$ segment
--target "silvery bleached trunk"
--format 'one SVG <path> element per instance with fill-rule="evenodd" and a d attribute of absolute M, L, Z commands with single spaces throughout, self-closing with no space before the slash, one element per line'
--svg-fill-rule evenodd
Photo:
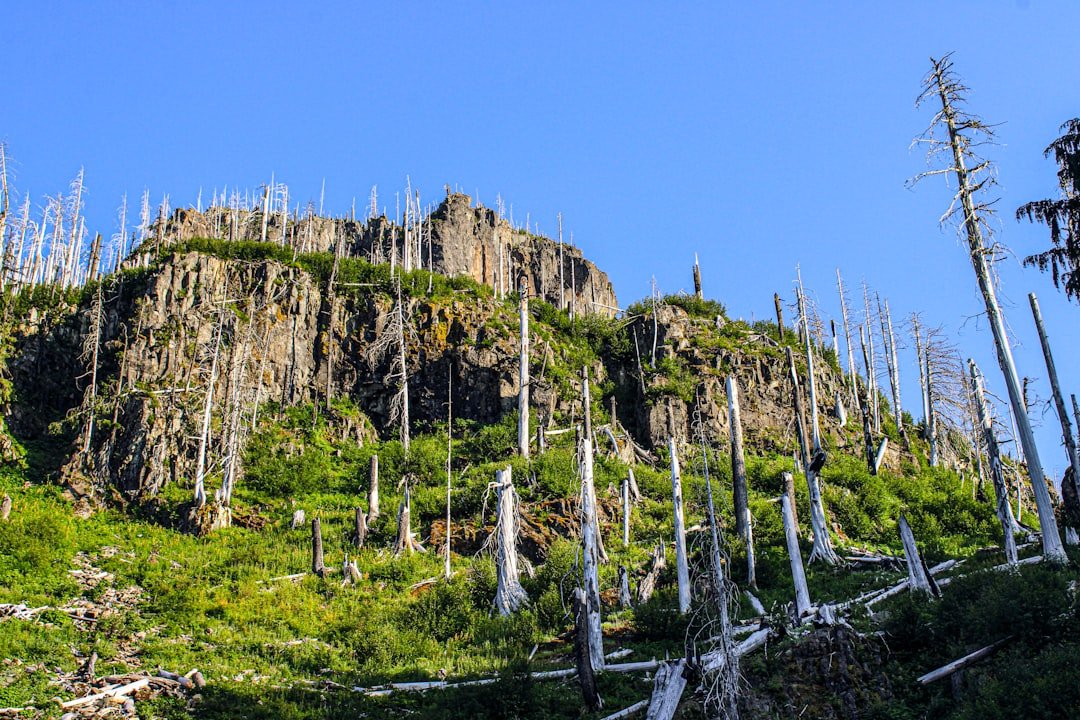
<path fill-rule="evenodd" d="M 1003 530 L 1003 544 L 1007 562 L 1014 565 L 1017 561 L 1017 549 L 1014 535 L 1019 528 L 1012 514 L 997 440 L 986 404 L 982 376 L 974 361 L 969 359 L 968 363 L 971 378 L 972 392 L 987 453 L 995 494 L 997 514 Z"/>
<path fill-rule="evenodd" d="M 813 533 L 813 548 L 809 561 L 813 562 L 819 559 L 830 565 L 838 564 L 840 560 L 834 550 L 828 533 L 826 517 L 817 474 L 812 461 L 802 420 L 803 414 L 797 373 L 791 348 L 785 348 L 789 366 L 789 375 L 793 388 L 793 406 L 796 417 L 796 429 L 802 455 L 801 459 L 803 464 L 809 492 L 811 522 Z"/>
<path fill-rule="evenodd" d="M 733 501 L 735 517 L 735 531 L 741 538 L 745 538 L 748 495 L 747 481 L 743 442 L 743 437 L 738 389 L 734 376 L 728 375 L 725 382 L 725 387 L 728 401 L 733 489 Z"/>
<path fill-rule="evenodd" d="M 930 449 L 930 455 L 929 462 L 931 467 L 937 467 L 939 461 L 936 413 L 934 406 L 934 386 L 932 374 L 932 366 L 930 360 L 930 345 L 929 340 L 924 350 L 924 359 L 926 382 L 926 395 L 928 412 L 927 419 L 927 437 Z"/>
<path fill-rule="evenodd" d="M 583 370 L 583 397 L 586 409 L 586 419 L 584 431 L 580 439 L 582 485 L 581 489 L 583 561 L 585 613 L 589 630 L 590 651 L 589 658 L 593 669 L 598 671 L 603 669 L 604 662 L 602 642 L 601 613 L 599 586 L 600 540 L 593 472 L 593 449 L 591 431 L 591 414 L 589 410 L 588 372 Z"/>
<path fill-rule="evenodd" d="M 321 523 L 319 518 L 314 518 L 311 522 L 312 546 L 312 573 L 321 577 L 325 577 L 326 571 L 324 561 L 323 542 L 321 530 Z"/>
<path fill-rule="evenodd" d="M 519 521 L 518 512 L 518 498 L 513 486 L 510 466 L 505 469 L 497 471 L 494 487 L 497 494 L 497 519 L 494 532 L 497 575 L 497 585 L 494 607 L 503 616 L 510 615 L 529 600 L 520 582 L 517 547 Z"/>
<path fill-rule="evenodd" d="M 898 359 L 895 338 L 888 301 L 886 300 L 884 306 L 885 310 L 884 315 L 885 328 L 888 340 L 887 344 L 889 375 L 893 401 L 894 418 L 898 431 L 903 433 L 901 394 Z"/>
<path fill-rule="evenodd" d="M 996 348 L 998 362 L 1004 377 L 1023 448 L 1037 506 L 1043 546 L 1043 556 L 1049 563 L 1062 564 L 1068 562 L 1053 512 L 1053 507 L 1026 408 L 1002 313 L 996 297 L 996 290 L 987 259 L 988 249 L 983 242 L 980 217 L 973 196 L 977 186 L 973 185 L 966 162 L 970 149 L 964 121 L 960 119 L 951 101 L 958 93 L 957 84 L 949 77 L 947 61 L 938 61 L 935 65 L 928 88 L 937 94 L 942 104 L 940 120 L 947 128 L 953 163 L 951 170 L 956 176 L 970 258 L 985 305 Z"/>
<path fill-rule="evenodd" d="M 1073 473 L 1073 481 L 1076 489 L 1080 495 L 1080 457 L 1062 392 L 1060 386 L 1056 369 L 1040 309 L 1035 294 L 1031 292 L 1029 299 L 1039 336 L 1054 400 L 1062 431 L 1064 444 Z"/>
<path fill-rule="evenodd" d="M 939 597 L 940 593 L 918 551 L 913 534 L 905 516 L 901 514 L 899 520 L 899 532 L 903 546 L 907 566 L 909 587 L 931 596 Z"/>
<path fill-rule="evenodd" d="M 691 604 L 691 595 L 683 509 L 681 474 L 675 441 L 673 437 L 669 439 L 669 447 L 673 493 L 673 517 L 675 541 L 679 613 L 684 614 L 688 612 Z"/>
<path fill-rule="evenodd" d="M 603 669 L 603 659 L 602 638 L 597 638 L 597 632 L 590 620 L 589 613 L 590 602 L 585 591 L 580 588 L 575 588 L 573 598 L 573 606 L 575 622 L 574 649 L 578 680 L 583 694 L 583 698 L 588 709 L 595 710 L 602 708 L 603 703 L 596 688 L 594 672 Z M 599 652 L 599 658 L 595 654 Z"/>
<path fill-rule="evenodd" d="M 377 454 L 373 454 L 370 459 L 369 474 L 369 483 L 367 524 L 370 526 L 376 521 L 380 514 L 379 503 L 379 459 Z"/>
<path fill-rule="evenodd" d="M 625 566 L 619 566 L 619 603 L 621 608 L 629 608 L 632 604 L 627 570 Z"/>
<path fill-rule="evenodd" d="M 530 381 L 529 370 L 529 354 L 528 291 L 527 281 L 523 276 L 520 281 L 519 294 L 519 327 L 520 343 L 519 350 L 518 441 L 518 453 L 525 458 L 529 458 L 529 385 Z"/>
<path fill-rule="evenodd" d="M 797 534 L 797 528 L 794 516 L 793 505 L 787 494 L 780 497 L 781 503 L 786 544 L 789 556 L 796 594 L 796 610 L 800 618 L 810 611 L 811 606 Z"/>
<path fill-rule="evenodd" d="M 623 479 L 621 487 L 621 496 L 623 516 L 623 544 L 624 548 L 629 547 L 630 541 L 630 527 L 631 507 L 629 481 L 629 476 Z"/>
<path fill-rule="evenodd" d="M 660 574 L 666 567 L 665 547 L 663 542 L 658 542 L 654 548 L 651 556 L 650 567 L 646 574 L 638 584 L 637 593 L 637 600 L 639 604 L 648 602 L 654 592 L 656 583 Z"/>
<path fill-rule="evenodd" d="M 848 365 L 848 371 L 850 380 L 851 400 L 853 404 L 858 404 L 857 393 L 857 370 L 855 365 L 851 333 L 844 289 L 839 268 L 836 270 L 841 306 L 844 332 Z"/>

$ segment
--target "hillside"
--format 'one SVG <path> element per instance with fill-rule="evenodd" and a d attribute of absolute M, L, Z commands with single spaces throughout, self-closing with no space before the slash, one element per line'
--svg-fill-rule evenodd
<path fill-rule="evenodd" d="M 4 299 L 4 465 L 0 486 L 13 500 L 0 540 L 0 703 L 27 717 L 60 717 L 56 703 L 147 672 L 200 670 L 205 687 L 157 680 L 130 705 L 103 705 L 116 716 L 165 717 L 602 717 L 650 696 L 652 672 L 602 672 L 597 679 L 605 710 L 586 713 L 577 680 L 540 675 L 574 666 L 572 591 L 581 581 L 582 494 L 576 429 L 583 424 L 582 369 L 590 376 L 598 524 L 608 559 L 599 569 L 605 649 L 633 663 L 712 650 L 706 472 L 715 501 L 736 626 L 752 624 L 770 643 L 742 660 L 738 702 L 742 718 L 993 717 L 1060 717 L 1080 699 L 1067 680 L 1080 657 L 1076 559 L 1066 569 L 1029 564 L 1002 572 L 1001 532 L 992 504 L 971 479 L 976 463 L 961 433 L 944 428 L 939 467 L 930 467 L 923 430 L 908 417 L 902 433 L 886 412 L 873 446 L 888 437 L 879 472 L 868 468 L 864 431 L 853 409 L 838 413 L 850 385 L 831 348 L 811 341 L 818 407 L 808 407 L 806 346 L 791 329 L 730 319 L 719 302 L 681 295 L 644 301 L 621 312 L 606 276 L 574 248 L 516 231 L 463 196 L 451 195 L 430 217 L 427 268 L 401 272 L 384 262 L 405 232 L 383 218 L 366 222 L 310 217 L 294 223 L 290 243 L 262 242 L 261 213 L 177 211 L 117 273 L 68 292 L 44 285 Z M 824 453 L 820 476 L 831 541 L 847 563 L 806 565 L 810 597 L 817 606 L 842 602 L 906 579 L 897 520 L 906 515 L 927 565 L 962 560 L 944 571 L 940 600 L 902 591 L 867 610 L 856 606 L 837 623 L 799 618 L 779 502 L 790 471 L 803 560 L 811 553 L 811 498 L 798 460 L 797 431 L 813 412 L 820 417 Z M 526 605 L 505 617 L 493 612 L 499 554 L 484 542 L 496 530 L 496 471 L 509 466 L 520 501 L 519 539 Z M 735 529 L 727 379 L 739 386 L 757 586 L 750 588 L 746 546 Z M 678 612 L 669 437 L 681 460 L 694 606 L 686 616 Z M 519 301 L 506 279 L 523 276 L 528 292 L 532 453 L 518 456 Z M 916 676 L 1007 637 L 995 656 L 938 684 L 919 686 Z M 650 600 L 620 608 L 620 568 L 636 598 L 659 541 L 669 558 Z M 701 717 L 715 710 L 693 677 L 676 717 Z M 621 488 L 631 469 L 640 491 L 623 545 Z M 491 680 L 427 693 L 395 691 L 390 682 Z M 328 573 L 312 573 L 311 519 L 318 519 Z M 403 514 L 424 551 L 395 552 Z M 380 513 L 370 513 L 370 476 L 377 456 Z M 449 508 L 452 578 L 442 578 Z M 1037 537 L 1021 538 L 1023 557 L 1037 557 Z M 1020 520 L 1036 525 L 1026 489 Z M 370 518 L 361 541 L 353 535 L 358 514 Z M 800 389 L 792 384 L 786 352 L 793 352 Z M 355 561 L 359 579 L 344 585 L 347 562 Z M 805 418 L 795 417 L 794 394 L 805 404 Z M 281 233 L 269 217 L 267 238 Z"/>

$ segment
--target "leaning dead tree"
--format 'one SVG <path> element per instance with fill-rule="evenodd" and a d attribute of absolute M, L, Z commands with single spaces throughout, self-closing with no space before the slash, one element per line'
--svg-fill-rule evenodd
<path fill-rule="evenodd" d="M 1035 293 L 1030 293 L 1029 298 L 1035 323 L 1037 328 L 1050 382 L 1055 405 L 1062 431 L 1064 445 L 1073 474 L 1072 478 L 1075 489 L 1080 496 L 1080 456 L 1070 420 L 1061 389 L 1056 368 L 1038 302 Z"/>
<path fill-rule="evenodd" d="M 728 398 L 729 422 L 731 441 L 731 455 L 733 486 L 733 504 L 735 516 L 735 532 L 743 541 L 746 549 L 748 568 L 748 584 L 752 587 L 756 587 L 756 574 L 750 512 L 748 502 L 747 474 L 744 453 L 740 403 L 737 383 L 733 375 L 728 375 L 726 379 L 726 393 Z M 708 496 L 711 504 L 711 488 Z"/>
<path fill-rule="evenodd" d="M 905 516 L 901 513 L 898 524 L 899 531 L 906 560 L 909 588 L 933 597 L 940 597 L 940 591 L 919 552 L 911 529 Z"/>
<path fill-rule="evenodd" d="M 520 522 L 519 500 L 512 482 L 510 466 L 496 472 L 496 479 L 492 486 L 497 496 L 497 519 L 491 538 L 494 542 L 494 549 L 497 573 L 497 588 L 493 604 L 497 612 L 503 616 L 510 615 L 528 601 L 527 595 L 520 582 L 519 564 L 517 546 Z"/>
<path fill-rule="evenodd" d="M 394 555 L 409 554 L 413 552 L 426 552 L 426 550 L 420 543 L 411 529 L 411 496 L 409 479 L 407 476 L 404 481 L 404 495 L 399 507 L 397 518 L 397 531 L 393 550 Z"/>
<path fill-rule="evenodd" d="M 994 182 L 990 163 L 977 155 L 973 148 L 993 140 L 993 131 L 980 118 L 962 110 L 967 90 L 953 70 L 950 55 L 931 60 L 932 68 L 924 78 L 923 89 L 915 105 L 932 100 L 940 103 L 941 109 L 936 112 L 926 133 L 915 141 L 927 144 L 929 161 L 942 165 L 923 173 L 914 180 L 931 175 L 948 175 L 955 179 L 957 190 L 942 219 L 959 218 L 960 233 L 965 238 L 996 346 L 998 362 L 1004 377 L 1011 406 L 1016 420 L 1032 483 L 1042 535 L 1043 555 L 1048 562 L 1063 563 L 1067 560 L 1054 516 L 1052 503 L 1028 416 L 1002 313 L 997 298 L 989 260 L 995 253 L 995 247 L 986 245 L 983 233 L 991 234 L 987 219 L 991 212 L 990 203 L 979 199 Z"/>
<path fill-rule="evenodd" d="M 1009 506 L 1009 497 L 1004 477 L 1002 463 L 996 436 L 985 398 L 982 375 L 974 361 L 968 360 L 970 372 L 973 398 L 977 409 L 980 427 L 987 453 L 996 500 L 996 511 L 1002 527 L 1004 548 L 1007 562 L 1014 565 L 1017 561 L 1017 551 L 1015 535 L 1019 528 Z"/>
<path fill-rule="evenodd" d="M 802 401 L 800 393 L 798 376 L 792 352 L 790 348 L 785 348 L 789 367 L 789 374 L 793 390 L 793 408 L 795 416 L 795 424 L 801 456 L 810 496 L 810 511 L 813 534 L 813 549 L 810 556 L 809 562 L 820 560 L 830 565 L 840 564 L 840 559 L 833 548 L 827 529 L 827 521 L 817 474 L 824 462 L 825 455 L 820 449 L 811 457 L 803 419 Z"/>
<path fill-rule="evenodd" d="M 593 454 L 588 368 L 582 368 L 582 393 L 584 409 L 584 428 L 579 439 L 581 486 L 581 529 L 583 548 L 583 583 L 586 625 L 589 648 L 589 660 L 594 671 L 603 670 L 604 664 L 599 583 L 599 564 L 601 560 L 601 546 L 594 481 Z"/>
<path fill-rule="evenodd" d="M 800 618 L 809 613 L 811 605 L 797 533 L 797 527 L 794 512 L 794 505 L 791 499 L 785 494 L 780 497 L 786 545 L 788 552 L 795 590 L 796 614 Z"/>

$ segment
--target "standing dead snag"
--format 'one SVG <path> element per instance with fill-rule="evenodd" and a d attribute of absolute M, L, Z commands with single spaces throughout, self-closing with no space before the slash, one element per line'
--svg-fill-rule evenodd
<path fill-rule="evenodd" d="M 1056 409 L 1062 430 L 1064 444 L 1073 473 L 1074 488 L 1080 495 L 1080 456 L 1059 382 L 1056 368 L 1036 296 L 1031 292 L 1029 299 L 1047 368 L 1048 374 Z"/>
<path fill-rule="evenodd" d="M 787 494 L 780 497 L 781 503 L 786 543 L 794 582 L 796 597 L 796 612 L 800 618 L 810 611 L 811 606 L 797 534 L 797 526 L 795 521 L 793 504 Z"/>
<path fill-rule="evenodd" d="M 528 279 L 523 275 L 519 282 L 519 323 L 520 345 L 519 349 L 518 442 L 518 453 L 525 458 L 529 458 L 529 387 L 530 381 L 529 364 Z"/>
<path fill-rule="evenodd" d="M 604 664 L 601 621 L 601 609 L 599 587 L 599 564 L 601 560 L 600 534 L 596 508 L 597 504 L 594 483 L 593 452 L 588 372 L 586 367 L 582 372 L 582 383 L 585 419 L 584 431 L 579 439 L 581 483 L 581 528 L 583 548 L 583 578 L 585 610 L 590 646 L 589 658 L 593 669 L 598 671 L 603 669 Z"/>
<path fill-rule="evenodd" d="M 444 572 L 445 577 L 448 582 L 452 577 L 451 565 L 451 543 L 452 539 L 451 518 L 452 476 L 451 468 L 452 454 L 452 393 L 453 389 L 452 368 L 448 371 L 447 433 L 446 482 L 446 514 L 445 537 Z"/>
<path fill-rule="evenodd" d="M 367 525 L 371 525 L 376 521 L 380 514 L 379 505 L 379 459 L 377 454 L 373 454 L 370 459 Z"/>
<path fill-rule="evenodd" d="M 681 474 L 674 436 L 669 441 L 669 448 L 671 472 L 671 478 L 673 490 L 673 528 L 675 537 L 676 567 L 678 590 L 678 601 L 680 614 L 685 614 L 689 611 L 691 602 L 691 595 L 683 509 L 683 502 Z"/>
<path fill-rule="evenodd" d="M 574 648 L 577 674 L 586 706 L 590 711 L 601 710 L 603 703 L 596 688 L 594 672 L 597 667 L 597 660 L 594 655 L 597 645 L 592 635 L 593 631 L 588 615 L 588 602 L 585 592 L 580 588 L 574 588 L 573 605 L 575 620 Z M 602 646 L 601 644 L 600 669 L 603 665 Z"/>
<path fill-rule="evenodd" d="M 520 519 L 518 505 L 518 497 L 513 486 L 510 466 L 503 470 L 497 471 L 493 487 L 497 494 L 497 518 L 495 528 L 492 536 L 494 540 L 497 572 L 497 587 L 494 602 L 495 609 L 503 616 L 510 615 L 528 601 L 527 595 L 520 582 L 519 574 L 517 544 Z"/>
<path fill-rule="evenodd" d="M 921 556 L 917 548 L 913 534 L 905 516 L 901 513 L 898 525 L 907 565 L 909 587 L 933 597 L 940 597 L 940 591 Z"/>
<path fill-rule="evenodd" d="M 796 418 L 795 425 L 810 498 L 810 511 L 813 534 L 813 549 L 809 559 L 811 563 L 819 559 L 829 565 L 840 564 L 840 559 L 833 548 L 828 532 L 828 527 L 817 474 L 824 455 L 819 451 L 812 459 L 803 422 L 803 413 L 797 372 L 791 348 L 785 348 L 789 367 L 789 374 L 793 389 L 793 407 Z"/>
<path fill-rule="evenodd" d="M 319 518 L 314 518 L 311 522 L 312 544 L 312 573 L 320 577 L 325 577 L 326 573 L 326 568 L 324 562 L 323 540 L 321 530 L 321 523 Z"/>
<path fill-rule="evenodd" d="M 398 388 L 390 403 L 390 421 L 399 423 L 399 437 L 405 451 L 408 452 L 410 444 L 408 367 L 406 360 L 406 323 L 401 291 L 401 280 L 399 275 L 394 275 L 396 299 L 395 305 L 385 326 L 369 349 L 368 354 L 373 361 L 389 356 L 393 368 L 386 376 L 387 383 L 396 382 Z"/>
<path fill-rule="evenodd" d="M 621 608 L 630 608 L 632 605 L 628 574 L 627 570 L 625 566 L 619 566 L 619 604 Z"/>
<path fill-rule="evenodd" d="M 968 359 L 972 388 L 972 392 L 987 453 L 996 500 L 996 511 L 1003 530 L 1003 544 L 1007 562 L 1012 565 L 1018 561 L 1015 534 L 1019 528 L 1009 506 L 1009 498 L 1004 476 L 997 440 L 986 404 L 982 376 L 974 361 Z"/>
<path fill-rule="evenodd" d="M 733 375 L 728 375 L 725 384 L 728 401 L 733 489 L 733 502 L 735 517 L 735 530 L 739 536 L 745 539 L 748 513 L 747 496 L 748 492 L 745 459 L 744 454 L 742 425 L 737 383 Z"/>
<path fill-rule="evenodd" d="M 363 548 L 368 530 L 365 513 L 360 505 L 355 508 L 354 525 L 354 531 L 352 541 L 356 548 L 360 549 Z"/>
<path fill-rule="evenodd" d="M 687 682 L 686 675 L 686 658 L 662 663 L 655 674 L 653 690 L 646 716 L 646 720 L 671 720 L 674 716 Z"/>
<path fill-rule="evenodd" d="M 396 556 L 404 553 L 410 554 L 414 552 L 426 552 L 425 548 L 416 540 L 415 535 L 411 530 L 411 497 L 408 477 L 405 481 L 404 497 L 399 507 L 397 518 L 397 533 L 393 551 Z"/>
<path fill-rule="evenodd" d="M 993 184 L 992 168 L 989 162 L 977 156 L 972 148 L 994 138 L 991 129 L 977 117 L 961 110 L 967 89 L 953 72 L 951 58 L 947 55 L 939 60 L 931 59 L 932 67 L 924 79 L 923 90 L 915 105 L 934 97 L 941 103 L 941 110 L 936 113 L 925 136 L 916 141 L 928 144 L 928 161 L 946 157 L 943 167 L 928 171 L 917 178 L 933 174 L 954 175 L 958 188 L 944 220 L 962 213 L 961 233 L 967 241 L 969 254 L 986 309 L 997 352 L 997 359 L 1003 374 L 1024 452 L 1038 511 L 1044 557 L 1049 562 L 1059 564 L 1068 562 L 1053 513 L 1053 507 L 1021 391 L 1020 384 L 987 256 L 995 251 L 984 243 L 983 229 L 989 230 L 986 220 L 991 211 L 988 202 L 976 202 L 976 196 Z"/>
<path fill-rule="evenodd" d="M 637 600 L 638 604 L 646 603 L 651 597 L 655 589 L 656 583 L 660 574 L 666 566 L 665 545 L 663 541 L 659 541 L 654 548 L 652 554 L 649 568 L 646 574 L 638 584 L 637 591 Z"/>

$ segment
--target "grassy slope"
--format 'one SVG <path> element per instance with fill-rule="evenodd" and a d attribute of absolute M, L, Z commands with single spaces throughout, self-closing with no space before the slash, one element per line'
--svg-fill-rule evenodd
<path fill-rule="evenodd" d="M 360 446 L 336 437 L 324 413 L 313 428 L 310 408 L 268 409 L 248 448 L 247 477 L 237 490 L 237 514 L 268 520 L 263 530 L 232 528 L 201 540 L 170 529 L 174 507 L 191 492 L 185 483 L 168 489 L 161 508 L 138 518 L 112 511 L 77 520 L 54 486 L 26 483 L 27 470 L 11 467 L 0 478 L 0 489 L 16 500 L 12 520 L 0 526 L 0 601 L 60 607 L 76 598 L 102 599 L 109 589 L 141 588 L 137 606 L 81 629 L 63 612 L 47 611 L 38 622 L 0 622 L 0 656 L 24 663 L 0 668 L 0 706 L 43 703 L 57 692 L 47 684 L 55 667 L 71 670 L 92 650 L 99 652 L 98 674 L 122 670 L 126 663 L 181 671 L 199 666 L 211 683 L 195 706 L 160 700 L 152 713 L 170 717 L 312 717 L 364 713 L 369 717 L 398 717 L 402 708 L 450 717 L 579 717 L 579 696 L 573 683 L 529 682 L 521 670 L 569 666 L 569 648 L 559 636 L 570 626 L 564 600 L 574 572 L 575 546 L 557 542 L 534 578 L 526 581 L 531 606 L 508 620 L 489 616 L 495 576 L 489 558 L 454 556 L 455 580 L 417 593 L 409 586 L 442 571 L 439 559 L 429 554 L 394 559 L 388 552 L 400 493 L 393 481 L 405 472 L 415 472 L 414 528 L 422 533 L 443 515 L 445 427 L 417 437 L 407 458 L 395 441 Z M 887 624 L 898 693 L 895 718 L 930 710 L 935 717 L 964 716 L 994 698 L 1006 697 L 1010 681 L 1076 664 L 1074 573 L 1029 568 L 1022 579 L 1004 575 L 955 582 L 939 604 L 899 599 Z M 974 501 L 952 472 L 925 468 L 916 452 L 902 471 L 871 478 L 859 460 L 835 452 L 824 472 L 826 505 L 853 544 L 897 550 L 895 520 L 903 508 L 931 562 L 947 555 L 967 556 L 995 540 L 991 505 Z M 530 465 L 512 457 L 514 417 L 490 427 L 456 425 L 454 517 L 482 525 L 485 489 L 496 468 L 510 462 L 526 503 L 573 496 L 576 487 L 573 454 L 568 437 Z M 268 581 L 307 569 L 310 563 L 308 531 L 287 528 L 294 506 L 322 519 L 328 564 L 341 565 L 354 506 L 366 504 L 366 467 L 371 452 L 381 455 L 383 514 L 357 558 L 365 579 L 358 587 L 342 588 L 338 578 Z M 792 469 L 786 455 L 749 459 L 761 599 L 776 609 L 793 595 L 776 504 L 781 470 Z M 987 616 L 1022 629 L 1039 623 L 1031 639 L 1008 648 L 991 667 L 1000 668 L 964 706 L 944 707 L 945 688 L 907 692 L 911 677 L 997 637 Z M 670 485 L 662 459 L 657 469 L 636 468 L 645 501 L 634 510 L 632 547 L 622 549 L 614 523 L 604 530 L 612 562 L 602 568 L 602 587 L 614 588 L 618 564 L 640 570 L 655 539 L 670 536 Z M 663 589 L 652 603 L 633 611 L 607 612 L 608 646 L 633 648 L 635 659 L 681 653 L 685 625 L 672 612 L 672 593 Z M 619 343 L 611 325 L 571 326 L 554 310 L 539 306 L 536 330 L 557 348 L 548 372 L 570 384 L 574 368 L 596 359 L 600 347 Z M 504 675 L 499 685 L 421 696 L 373 698 L 324 688 L 327 681 L 350 687 L 396 680 L 472 676 L 494 672 Z M 841 599 L 900 578 L 898 573 L 849 572 L 811 567 L 808 574 L 814 600 Z M 649 685 L 637 677 L 603 677 L 601 689 L 610 710 L 646 696 Z M 704 517 L 701 457 L 682 458 L 690 525 Z M 720 452 L 709 459 L 725 528 L 731 516 L 729 458 Z M 81 588 L 69 574 L 81 552 L 113 578 L 92 589 Z M 596 474 L 600 494 L 618 485 L 626 469 L 613 459 L 600 458 Z M 731 565 L 736 583 L 745 580 L 745 558 L 733 547 Z M 1046 703 L 1065 696 L 1053 679 L 1041 678 Z M 737 325 L 710 341 L 725 348 L 736 341 Z M 1056 607 L 1065 613 L 1058 629 L 1044 622 Z M 800 516 L 807 517 L 805 488 L 798 488 Z M 542 645 L 530 664 L 525 660 L 536 643 Z M 337 414 L 356 410 L 339 404 Z"/>

